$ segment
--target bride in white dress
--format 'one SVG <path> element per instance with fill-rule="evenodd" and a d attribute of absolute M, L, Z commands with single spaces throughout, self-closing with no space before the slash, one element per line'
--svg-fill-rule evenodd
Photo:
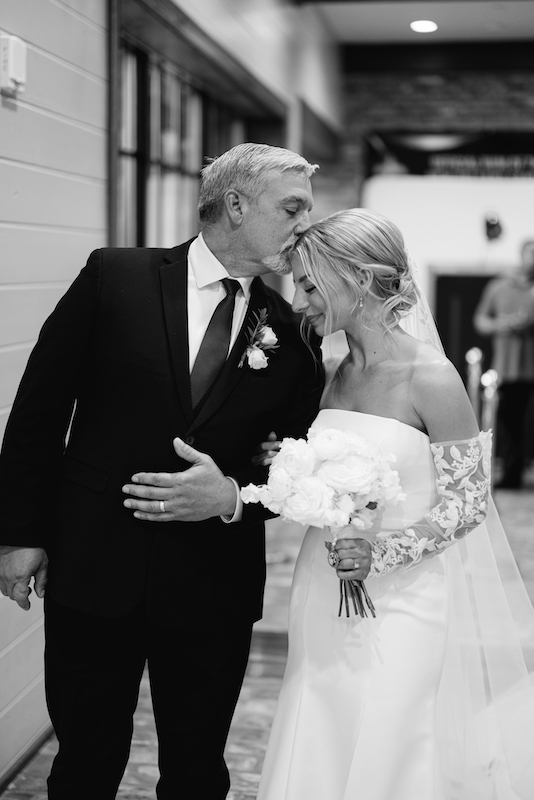
<path fill-rule="evenodd" d="M 327 562 L 325 544 L 329 530 L 308 528 L 297 563 L 291 593 L 288 661 L 264 766 L 257 800 L 532 800 L 534 796 L 534 699 L 521 647 L 534 633 L 534 614 L 489 495 L 491 435 L 480 431 L 459 375 L 439 349 L 408 334 L 399 323 L 422 314 L 429 336 L 433 331 L 415 284 L 400 231 L 384 217 L 362 209 L 350 209 L 313 225 L 298 241 L 291 258 L 296 292 L 293 304 L 320 336 L 344 329 L 350 350 L 327 383 L 316 425 L 356 432 L 378 446 L 384 454 L 393 452 L 406 502 L 386 507 L 359 539 L 337 536 L 337 574 Z M 337 577 L 365 581 L 377 617 L 338 616 L 339 584 Z M 506 574 L 502 581 L 495 559 L 495 551 Z"/>

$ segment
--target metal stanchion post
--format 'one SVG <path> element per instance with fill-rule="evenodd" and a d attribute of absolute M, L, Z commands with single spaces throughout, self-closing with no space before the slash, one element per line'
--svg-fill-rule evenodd
<path fill-rule="evenodd" d="M 497 410 L 499 398 L 498 393 L 498 375 L 497 371 L 493 369 L 489 369 L 481 376 L 480 381 L 482 388 L 482 396 L 481 429 L 486 430 L 493 429 L 492 468 L 492 485 L 493 483 L 496 443 L 496 428 Z"/>
<path fill-rule="evenodd" d="M 477 347 L 473 347 L 466 352 L 465 357 L 467 365 L 467 391 L 477 419 L 480 423 L 481 415 L 480 388 L 481 377 L 482 371 L 483 353 L 481 349 Z"/>

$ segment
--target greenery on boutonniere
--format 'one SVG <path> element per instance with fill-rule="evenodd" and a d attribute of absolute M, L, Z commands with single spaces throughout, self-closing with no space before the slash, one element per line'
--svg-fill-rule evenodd
<path fill-rule="evenodd" d="M 255 324 L 248 327 L 249 343 L 242 356 L 238 365 L 240 369 L 247 359 L 249 367 L 255 370 L 266 368 L 268 365 L 268 357 L 265 352 L 273 351 L 279 347 L 277 337 L 270 325 L 267 324 L 268 320 L 268 313 L 266 307 L 253 315 L 256 321 Z"/>

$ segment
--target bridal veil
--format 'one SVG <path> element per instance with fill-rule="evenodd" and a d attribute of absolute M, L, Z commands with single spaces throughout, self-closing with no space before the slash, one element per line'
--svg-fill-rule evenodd
<path fill-rule="evenodd" d="M 494 503 L 491 497 L 486 520 L 463 539 L 442 554 L 446 569 L 450 609 L 445 662 L 438 695 L 437 716 L 441 770 L 446 782 L 445 800 L 534 800 L 534 691 L 527 665 L 528 656 L 534 660 L 534 611 Z M 418 302 L 400 324 L 410 334 L 443 352 L 443 347 L 426 298 L 418 288 Z"/>

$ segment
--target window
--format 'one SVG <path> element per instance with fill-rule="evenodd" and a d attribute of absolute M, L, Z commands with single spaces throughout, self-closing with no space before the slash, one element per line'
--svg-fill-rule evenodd
<path fill-rule="evenodd" d="M 200 92 L 187 77 L 167 60 L 144 53 L 125 44 L 121 50 L 121 108 L 117 187 L 117 226 L 116 239 L 118 246 L 171 247 L 195 235 L 198 230 L 197 210 L 199 174 L 205 156 L 216 156 L 235 144 L 244 141 L 245 123 L 230 108 Z"/>

